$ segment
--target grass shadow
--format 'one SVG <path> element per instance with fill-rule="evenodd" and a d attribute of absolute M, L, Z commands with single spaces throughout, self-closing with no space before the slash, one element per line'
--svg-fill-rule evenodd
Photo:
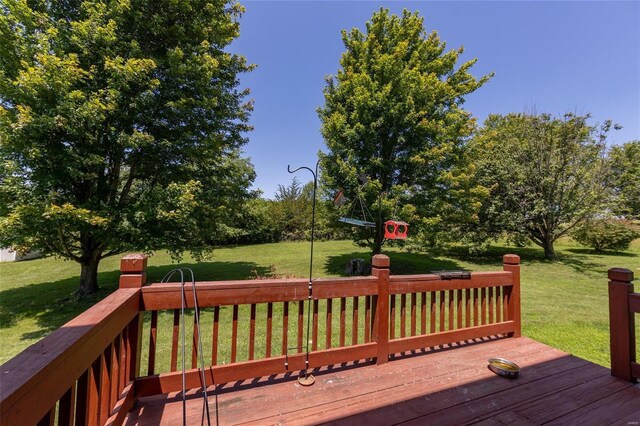
<path fill-rule="evenodd" d="M 160 282 L 171 270 L 190 268 L 194 273 L 195 281 L 240 280 L 253 279 L 260 277 L 270 277 L 273 273 L 273 269 L 267 267 L 259 266 L 255 263 L 251 262 L 238 261 L 234 262 L 216 261 L 207 262 L 206 260 L 202 262 L 169 264 L 160 266 L 151 266 L 147 268 L 147 283 Z M 179 274 L 172 276 L 171 282 L 179 281 Z M 191 280 L 190 274 L 185 275 L 185 280 Z"/>
<path fill-rule="evenodd" d="M 528 264 L 561 264 L 569 266 L 579 273 L 593 272 L 606 273 L 607 261 L 597 256 L 615 256 L 633 258 L 638 257 L 638 254 L 631 252 L 602 252 L 598 253 L 591 249 L 585 248 L 561 248 L 556 250 L 556 260 L 550 260 L 545 258 L 543 250 L 536 246 L 531 246 L 519 247 L 503 245 L 493 245 L 483 253 L 469 253 L 468 247 L 462 246 L 451 247 L 447 252 L 448 255 L 461 260 L 482 265 L 499 265 L 504 254 L 516 254 L 520 256 L 523 263 Z"/>
<path fill-rule="evenodd" d="M 500 245 L 492 245 L 487 250 L 480 253 L 470 253 L 468 247 L 464 246 L 457 246 L 449 248 L 446 253 L 448 255 L 464 261 L 482 265 L 494 265 L 502 263 L 502 257 L 507 254 L 516 254 L 522 259 L 528 262 L 543 263 L 549 263 L 553 262 L 544 257 L 544 252 L 537 247 L 519 247 Z"/>
<path fill-rule="evenodd" d="M 424 274 L 434 270 L 454 270 L 462 268 L 460 264 L 450 259 L 445 259 L 434 257 L 424 253 L 396 252 L 385 253 L 390 257 L 390 269 L 392 274 L 400 275 L 409 274 Z M 364 250 L 339 255 L 329 256 L 325 262 L 324 269 L 327 274 L 344 276 L 348 275 L 346 271 L 348 263 L 353 259 L 359 258 L 364 259 L 366 264 L 370 267 L 371 263 L 371 256 L 369 252 Z"/>
<path fill-rule="evenodd" d="M 111 271 L 103 271 L 98 274 L 100 290 L 96 293 L 79 300 L 73 296 L 78 287 L 79 276 L 74 276 L 60 280 L 47 282 L 41 282 L 0 291 L 0 330 L 11 329 L 19 320 L 26 319 L 35 322 L 36 329 L 16 336 L 21 340 L 30 340 L 43 337 L 64 324 L 116 290 L 120 273 L 117 269 Z M 177 268 L 192 268 L 196 281 L 204 281 L 228 279 L 250 279 L 259 276 L 269 276 L 271 270 L 250 262 L 215 262 L 206 262 L 171 264 L 160 266 L 152 266 L 148 268 L 147 282 L 159 282 L 166 273 Z"/>
<path fill-rule="evenodd" d="M 570 248 L 563 250 L 565 251 L 577 254 L 586 255 L 602 255 L 620 257 L 638 257 L 640 254 L 630 252 L 622 251 L 601 251 L 599 252 L 593 249 L 587 248 Z"/>

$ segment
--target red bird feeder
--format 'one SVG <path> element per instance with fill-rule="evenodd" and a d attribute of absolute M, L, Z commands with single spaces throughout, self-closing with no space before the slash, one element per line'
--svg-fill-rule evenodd
<path fill-rule="evenodd" d="M 403 240 L 407 238 L 408 228 L 409 224 L 405 222 L 392 220 L 387 220 L 384 224 L 385 235 L 383 236 L 387 239 L 399 239 Z"/>

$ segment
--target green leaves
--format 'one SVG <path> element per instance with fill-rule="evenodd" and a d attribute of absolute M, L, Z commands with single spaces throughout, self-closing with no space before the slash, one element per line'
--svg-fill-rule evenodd
<path fill-rule="evenodd" d="M 203 0 L 179 0 L 160 4 L 154 0 L 128 1 L 28 2 L 24 0 L 6 0 L 0 8 L 0 134 L 3 175 L 0 181 L 0 216 L 6 225 L 0 232 L 0 245 L 21 245 L 84 262 L 127 249 L 171 248 L 177 252 L 194 247 L 199 253 L 226 234 L 234 233 L 233 212 L 252 196 L 247 189 L 255 176 L 251 164 L 239 156 L 239 149 L 245 142 L 251 103 L 244 100 L 249 92 L 238 90 L 238 75 L 252 68 L 243 57 L 225 52 L 226 47 L 238 34 L 238 17 L 242 10 L 238 4 Z"/>
<path fill-rule="evenodd" d="M 447 231 L 451 238 L 456 238 L 450 229 L 456 227 L 463 214 L 472 214 L 482 192 L 465 174 L 465 145 L 475 126 L 470 114 L 461 108 L 465 96 L 481 87 L 492 75 L 477 79 L 468 72 L 476 60 L 456 66 L 462 48 L 445 52 L 445 45 L 434 32 L 427 34 L 420 15 L 405 10 L 401 16 L 390 15 L 388 10 L 380 9 L 366 25 L 366 34 L 357 29 L 342 33 L 345 50 L 340 60 L 341 69 L 328 80 L 324 91 L 325 105 L 318 110 L 322 125 L 321 131 L 330 153 L 323 157 L 324 180 L 334 190 L 342 189 L 349 199 L 356 199 L 358 187 L 357 176 L 363 173 L 369 177 L 376 190 L 366 189 L 365 200 L 370 209 L 377 212 L 379 191 L 384 191 L 382 219 L 402 219 L 412 223 L 412 233 L 422 230 L 431 234 Z M 359 239 L 368 239 L 375 251 L 381 250 L 381 224 L 374 238 L 363 233 Z M 453 218 L 446 212 L 456 212 Z"/>
<path fill-rule="evenodd" d="M 640 219 L 640 140 L 631 141 L 619 146 L 612 147 L 608 155 L 609 165 L 611 172 L 611 185 L 613 188 L 614 196 L 611 207 L 615 214 L 626 217 Z"/>
<path fill-rule="evenodd" d="M 588 116 L 576 116 L 569 113 L 560 119 L 547 115 L 510 114 L 505 116 L 490 115 L 472 144 L 480 184 L 492 190 L 482 207 L 479 222 L 471 233 L 477 241 L 483 241 L 490 236 L 497 237 L 505 233 L 515 237 L 524 236 L 544 248 L 548 258 L 554 258 L 553 243 L 584 220 L 601 211 L 608 200 L 607 170 L 604 158 L 604 139 L 607 129 L 588 125 Z"/>

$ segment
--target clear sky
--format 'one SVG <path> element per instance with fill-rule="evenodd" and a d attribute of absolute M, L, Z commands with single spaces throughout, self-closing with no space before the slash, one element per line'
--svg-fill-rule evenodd
<path fill-rule="evenodd" d="M 317 158 L 317 151 L 325 149 L 316 109 L 323 104 L 324 76 L 338 72 L 340 55 L 344 50 L 341 38 L 341 29 L 361 28 L 381 6 L 398 15 L 404 8 L 421 11 L 427 32 L 436 30 L 449 49 L 465 46 L 464 60 L 479 58 L 471 73 L 478 76 L 494 71 L 496 76 L 477 91 L 467 96 L 466 107 L 481 122 L 491 113 L 534 111 L 560 115 L 566 112 L 591 113 L 593 124 L 610 118 L 624 128 L 611 134 L 610 142 L 616 144 L 640 138 L 640 1 L 566 2 L 434 2 L 412 1 L 381 2 L 367 1 L 244 1 L 246 12 L 241 19 L 241 35 L 229 49 L 242 54 L 258 67 L 252 72 L 241 76 L 241 86 L 250 88 L 256 106 L 250 120 L 255 130 L 249 134 L 245 152 L 251 159 L 257 173 L 254 187 L 262 190 L 265 197 L 272 198 L 279 184 L 288 185 L 293 177 L 287 173 L 287 165 L 313 167 Z M 310 175 L 300 172 L 297 177 L 304 182 L 310 180 Z"/>

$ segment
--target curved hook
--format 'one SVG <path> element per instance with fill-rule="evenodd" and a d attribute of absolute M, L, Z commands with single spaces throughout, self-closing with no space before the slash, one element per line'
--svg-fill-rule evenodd
<path fill-rule="evenodd" d="M 311 172 L 314 178 L 314 182 L 317 178 L 317 175 L 319 163 L 320 163 L 321 159 L 319 158 L 316 163 L 315 168 L 315 172 L 311 169 L 309 167 L 303 166 L 299 167 L 294 170 L 291 170 L 291 166 L 287 164 L 287 169 L 288 173 L 292 174 L 295 173 L 300 170 L 305 169 Z"/>
<path fill-rule="evenodd" d="M 316 178 L 316 173 L 308 167 L 304 166 L 299 167 L 294 170 L 292 170 L 290 169 L 290 165 L 288 165 L 287 168 L 288 173 L 292 174 L 302 169 L 305 169 L 311 172 L 314 178 L 314 181 Z"/>

